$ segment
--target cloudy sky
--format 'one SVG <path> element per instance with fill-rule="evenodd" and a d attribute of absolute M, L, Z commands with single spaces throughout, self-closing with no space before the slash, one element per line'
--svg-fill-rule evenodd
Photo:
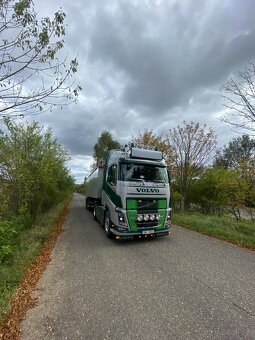
<path fill-rule="evenodd" d="M 255 0 L 104 0 L 53 0 L 35 1 L 35 7 L 41 16 L 49 16 L 61 7 L 66 14 L 66 51 L 71 58 L 78 54 L 79 68 L 77 79 L 84 90 L 79 98 L 79 103 L 39 116 L 40 122 L 53 128 L 55 135 L 69 151 L 72 157 L 69 165 L 77 182 L 81 182 L 88 173 L 92 161 L 93 147 L 102 130 L 109 130 L 115 138 L 123 145 L 139 132 L 146 128 L 153 129 L 158 133 L 165 133 L 185 120 L 199 122 L 213 128 L 218 136 L 218 144 L 222 145 L 237 135 L 219 120 L 225 110 L 218 94 L 220 88 L 230 76 L 235 76 L 247 63 L 255 58 Z"/>

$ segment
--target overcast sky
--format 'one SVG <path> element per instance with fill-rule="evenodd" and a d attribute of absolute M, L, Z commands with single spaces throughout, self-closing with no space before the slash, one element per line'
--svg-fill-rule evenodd
<path fill-rule="evenodd" d="M 158 133 L 165 133 L 185 120 L 199 122 L 213 128 L 218 136 L 218 144 L 222 145 L 237 135 L 219 120 L 225 109 L 218 94 L 220 88 L 232 75 L 236 75 L 247 63 L 255 58 L 255 0 L 249 0 L 132 0 L 74 0 L 47 0 L 41 1 L 35 0 L 35 7 L 41 16 L 49 16 L 61 7 L 66 14 L 66 50 L 71 58 L 78 54 L 79 66 L 77 78 L 83 90 L 79 103 L 39 116 L 41 124 L 52 127 L 55 135 L 71 154 L 72 158 L 69 165 L 77 182 L 82 182 L 92 162 L 93 147 L 102 130 L 107 130 L 123 145 L 145 128 L 153 129 Z"/>

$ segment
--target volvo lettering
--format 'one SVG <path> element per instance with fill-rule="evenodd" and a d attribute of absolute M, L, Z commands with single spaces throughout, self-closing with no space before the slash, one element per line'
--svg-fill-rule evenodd
<path fill-rule="evenodd" d="M 141 192 L 154 193 L 159 193 L 159 189 L 144 188 L 136 188 L 137 192 Z"/>

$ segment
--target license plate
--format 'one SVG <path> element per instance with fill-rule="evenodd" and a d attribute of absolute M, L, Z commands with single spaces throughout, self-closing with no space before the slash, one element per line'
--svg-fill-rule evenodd
<path fill-rule="evenodd" d="M 142 231 L 142 234 L 153 234 L 154 232 L 154 230 L 146 230 Z"/>

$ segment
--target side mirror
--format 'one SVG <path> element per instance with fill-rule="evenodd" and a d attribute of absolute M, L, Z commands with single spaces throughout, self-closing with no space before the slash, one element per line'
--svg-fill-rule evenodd
<path fill-rule="evenodd" d="M 171 184 L 171 179 L 169 170 L 167 168 L 168 180 L 169 184 Z"/>

